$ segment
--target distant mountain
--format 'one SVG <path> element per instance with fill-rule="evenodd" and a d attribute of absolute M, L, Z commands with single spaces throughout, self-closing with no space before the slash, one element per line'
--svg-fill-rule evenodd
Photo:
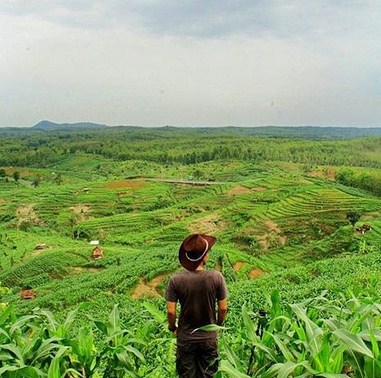
<path fill-rule="evenodd" d="M 107 125 L 87 122 L 73 123 L 62 123 L 60 124 L 45 120 L 44 120 L 31 127 L 32 129 L 49 131 L 64 130 L 70 130 L 77 129 L 75 130 L 82 129 L 80 130 L 88 129 L 92 130 L 97 129 L 104 129 L 108 127 Z"/>

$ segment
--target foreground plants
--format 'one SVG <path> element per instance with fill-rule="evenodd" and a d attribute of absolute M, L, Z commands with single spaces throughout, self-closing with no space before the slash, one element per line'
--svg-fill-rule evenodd
<path fill-rule="evenodd" d="M 305 378 L 314 377 L 337 378 L 381 378 L 381 299 L 376 290 L 370 289 L 367 295 L 339 295 L 334 299 L 328 299 L 327 293 L 300 303 L 282 306 L 278 293 L 274 292 L 268 302 L 267 311 L 255 312 L 244 306 L 240 317 L 232 312 L 230 322 L 236 324 L 221 335 L 221 363 L 217 377 L 254 378 Z M 114 307 L 106 321 L 100 321 L 89 317 L 85 326 L 77 327 L 76 321 L 79 308 L 69 313 L 64 322 L 58 322 L 49 311 L 38 309 L 29 315 L 17 317 L 12 305 L 0 309 L 0 376 L 6 378 L 90 378 L 149 377 L 153 378 L 176 377 L 174 369 L 175 339 L 170 337 L 165 328 L 165 315 L 153 304 L 146 302 L 142 313 L 136 314 L 139 319 L 133 318 L 125 325 L 120 321 L 118 306 Z"/>
<path fill-rule="evenodd" d="M 0 376 L 6 378 L 37 378 L 41 377 L 54 378 L 63 377 L 67 378 L 82 377 L 104 377 L 113 378 L 143 376 L 139 374 L 140 364 L 144 362 L 143 354 L 138 350 L 146 345 L 143 340 L 134 338 L 130 331 L 121 328 L 117 306 L 115 306 L 106 323 L 91 319 L 89 326 L 80 328 L 76 336 L 70 332 L 78 310 L 71 311 L 63 323 L 58 323 L 50 312 L 43 310 L 35 310 L 33 314 L 17 318 L 12 307 L 8 307 L 0 312 Z"/>
<path fill-rule="evenodd" d="M 279 296 L 275 291 L 270 298 L 270 310 L 266 317 L 257 315 L 243 306 L 241 329 L 234 340 L 224 339 L 224 358 L 221 363 L 219 376 L 243 378 L 248 377 L 268 378 L 275 377 L 317 377 L 334 378 L 344 377 L 381 378 L 381 357 L 380 353 L 381 339 L 381 299 L 375 292 L 369 297 L 358 297 L 351 295 L 334 300 L 327 299 L 325 293 L 318 297 L 301 303 L 288 305 L 286 309 L 281 309 Z"/>

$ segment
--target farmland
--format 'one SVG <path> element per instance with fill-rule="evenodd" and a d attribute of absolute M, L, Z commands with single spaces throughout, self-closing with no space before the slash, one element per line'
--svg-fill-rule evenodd
<path fill-rule="evenodd" d="M 304 139 L 288 135 L 278 137 L 235 134 L 230 130 L 184 131 L 174 129 L 140 130 L 118 129 L 107 131 L 14 132 L 0 136 L 0 287 L 4 312 L 2 342 L 17 344 L 17 337 L 28 339 L 28 330 L 37 328 L 53 337 L 56 354 L 47 356 L 44 362 L 25 356 L 19 372 L 29 366 L 43 372 L 45 365 L 53 364 L 60 373 L 72 368 L 72 376 L 123 377 L 132 372 L 139 377 L 174 377 L 174 341 L 166 331 L 164 293 L 170 275 L 180 269 L 177 259 L 178 246 L 187 234 L 199 232 L 212 234 L 219 238 L 210 256 L 209 267 L 222 271 L 229 287 L 229 313 L 225 329 L 221 333 L 221 376 L 275 377 L 288 368 L 289 374 L 319 376 L 343 373 L 348 365 L 358 377 L 380 377 L 381 365 L 378 349 L 381 338 L 377 329 L 380 323 L 381 219 L 381 141 L 379 137 L 345 140 Z M 76 335 L 91 337 L 99 358 L 94 354 L 92 362 L 82 359 Z M 261 307 L 268 311 L 270 324 L 262 341 L 255 334 L 257 312 Z M 98 240 L 104 252 L 103 259 L 93 260 L 91 240 Z M 20 300 L 20 289 L 31 287 L 37 296 L 31 300 Z M 9 335 L 16 319 L 22 319 L 18 336 L 12 339 Z M 8 362 L 0 362 L 0 369 L 17 364 L 11 351 Z M 360 218 L 352 225 L 347 218 L 350 212 L 358 214 Z M 59 324 L 67 325 L 65 337 L 58 332 Z M 115 349 L 109 349 L 103 342 L 112 338 Z M 253 345 L 259 350 L 248 365 Z M 355 229 L 364 225 L 370 226 L 366 233 Z M 114 373 L 106 369 L 107 365 L 119 367 Z M 70 313 L 76 319 L 65 323 Z M 118 333 L 124 326 L 128 333 Z"/>

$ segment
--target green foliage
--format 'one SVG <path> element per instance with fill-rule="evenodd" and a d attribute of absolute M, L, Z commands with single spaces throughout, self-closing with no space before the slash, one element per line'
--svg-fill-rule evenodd
<path fill-rule="evenodd" d="M 284 306 L 277 292 L 273 292 L 268 301 L 270 307 L 266 316 L 259 316 L 244 305 L 234 328 L 216 327 L 222 332 L 220 350 L 222 357 L 218 377 L 287 377 L 291 374 L 295 377 L 345 377 L 344 372 L 352 371 L 355 377 L 379 377 L 381 366 L 379 347 L 381 340 L 381 312 L 380 295 L 371 290 L 364 294 L 356 295 L 348 293 L 329 300 L 325 293 L 305 301 Z M 165 329 L 165 316 L 151 303 L 145 302 L 146 313 L 135 314 L 143 320 L 133 326 L 121 322 L 118 306 L 114 306 L 107 319 L 100 320 L 89 317 L 88 323 L 73 332 L 79 308 L 69 313 L 63 321 L 57 321 L 50 311 L 36 309 L 29 315 L 17 317 L 11 305 L 0 310 L 0 346 L 1 353 L 0 370 L 3 377 L 55 377 L 64 375 L 94 377 L 155 377 L 161 376 L 174 377 L 173 364 L 173 342 Z"/>
<path fill-rule="evenodd" d="M 20 178 L 20 173 L 18 171 L 14 171 L 13 173 L 13 177 L 16 183 L 17 182 L 18 182 Z"/>
<path fill-rule="evenodd" d="M 115 306 L 106 322 L 91 319 L 91 325 L 79 329 L 78 333 L 74 336 L 70 333 L 76 314 L 77 310 L 70 312 L 63 323 L 57 322 L 52 313 L 44 310 L 35 310 L 32 315 L 16 317 L 12 307 L 7 307 L 0 312 L 0 333 L 1 351 L 0 372 L 2 377 L 59 377 L 67 374 L 71 376 L 92 377 L 98 376 L 114 378 L 129 376 L 143 377 L 139 374 L 140 364 L 145 362 L 144 355 L 138 350 L 145 346 L 145 341 L 134 337 L 134 331 L 121 328 L 117 305 Z M 94 333 L 96 329 L 99 341 L 95 341 Z"/>
<path fill-rule="evenodd" d="M 161 129 L 109 128 L 105 130 L 79 130 L 44 133 L 34 130 L 15 131 L 6 136 L 0 136 L 0 165 L 5 166 L 29 166 L 48 167 L 61 162 L 69 156 L 84 154 L 121 161 L 132 160 L 141 160 L 165 164 L 182 164 L 189 165 L 216 160 L 224 161 L 233 159 L 254 162 L 276 161 L 297 162 L 307 165 L 319 164 L 324 165 L 378 166 L 380 157 L 376 153 L 380 148 L 380 137 L 375 137 L 366 139 L 339 141 L 319 141 L 299 140 L 304 130 L 298 129 L 297 139 L 289 139 L 296 133 L 287 127 L 280 135 L 284 138 L 267 138 L 260 135 L 266 135 L 271 128 L 259 129 L 208 129 L 203 132 L 196 129 L 180 130 L 173 128 Z M 94 161 L 92 170 L 98 174 L 108 174 L 99 168 L 102 161 Z M 319 140 L 322 136 L 321 130 L 314 130 Z M 315 139 L 310 137 L 306 133 L 307 139 Z M 325 129 L 323 135 L 328 135 Z M 348 129 L 346 135 L 350 135 Z"/>
<path fill-rule="evenodd" d="M 335 177 L 338 182 L 344 185 L 350 186 L 363 189 L 375 194 L 376 195 L 381 196 L 381 176 L 379 170 L 356 170 L 347 168 L 339 170 Z"/>
<path fill-rule="evenodd" d="M 346 213 L 346 216 L 351 225 L 354 226 L 360 219 L 362 214 L 358 212 L 354 211 L 350 211 Z"/>
<path fill-rule="evenodd" d="M 231 377 L 287 377 L 291 375 L 295 377 L 345 377 L 344 372 L 352 371 L 355 377 L 379 377 L 381 370 L 381 361 L 379 351 L 379 344 L 381 340 L 379 329 L 381 320 L 380 302 L 381 296 L 340 296 L 333 300 L 327 299 L 324 294 L 300 303 L 291 304 L 283 310 L 278 297 L 274 292 L 271 298 L 271 308 L 265 323 L 263 335 L 260 331 L 261 319 L 256 316 L 244 306 L 242 310 L 242 322 L 234 340 L 230 337 L 224 338 L 224 357 L 220 369 L 222 376 Z"/>

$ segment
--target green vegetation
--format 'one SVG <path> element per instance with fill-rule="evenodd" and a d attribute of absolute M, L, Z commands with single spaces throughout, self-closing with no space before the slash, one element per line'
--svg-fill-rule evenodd
<path fill-rule="evenodd" d="M 346 297 L 342 295 L 333 300 L 327 299 L 324 294 L 298 303 L 288 305 L 286 309 L 282 309 L 276 292 L 272 292 L 271 307 L 267 318 L 264 311 L 253 321 L 254 314 L 244 306 L 242 310 L 242 322 L 238 325 L 239 331 L 235 339 L 225 340 L 224 350 L 226 358 L 222 361 L 220 371 L 230 377 L 300 377 L 304 376 L 323 377 L 345 377 L 349 376 L 380 377 L 381 363 L 379 350 L 381 314 L 379 304 L 380 299 L 379 295 L 367 297 L 357 297 L 353 295 Z"/>
<path fill-rule="evenodd" d="M 174 377 L 174 341 L 166 330 L 163 294 L 170 275 L 178 269 L 177 251 L 182 238 L 193 232 L 211 233 L 219 238 L 209 260 L 210 268 L 222 270 L 229 287 L 229 314 L 225 329 L 221 333 L 221 377 L 313 377 L 345 377 L 350 370 L 355 377 L 380 377 L 380 322 L 381 202 L 379 190 L 381 139 L 313 140 L 259 136 L 247 131 L 231 129 L 200 130 L 112 128 L 95 130 L 43 132 L 39 131 L 13 131 L 0 134 L 0 344 L 0 375 L 6 377 L 128 377 Z M 255 333 L 259 308 L 267 312 L 262 339 Z M 105 256 L 96 260 L 92 258 L 92 240 L 98 240 Z M 21 289 L 29 287 L 36 294 L 35 299 L 21 300 Z"/>

